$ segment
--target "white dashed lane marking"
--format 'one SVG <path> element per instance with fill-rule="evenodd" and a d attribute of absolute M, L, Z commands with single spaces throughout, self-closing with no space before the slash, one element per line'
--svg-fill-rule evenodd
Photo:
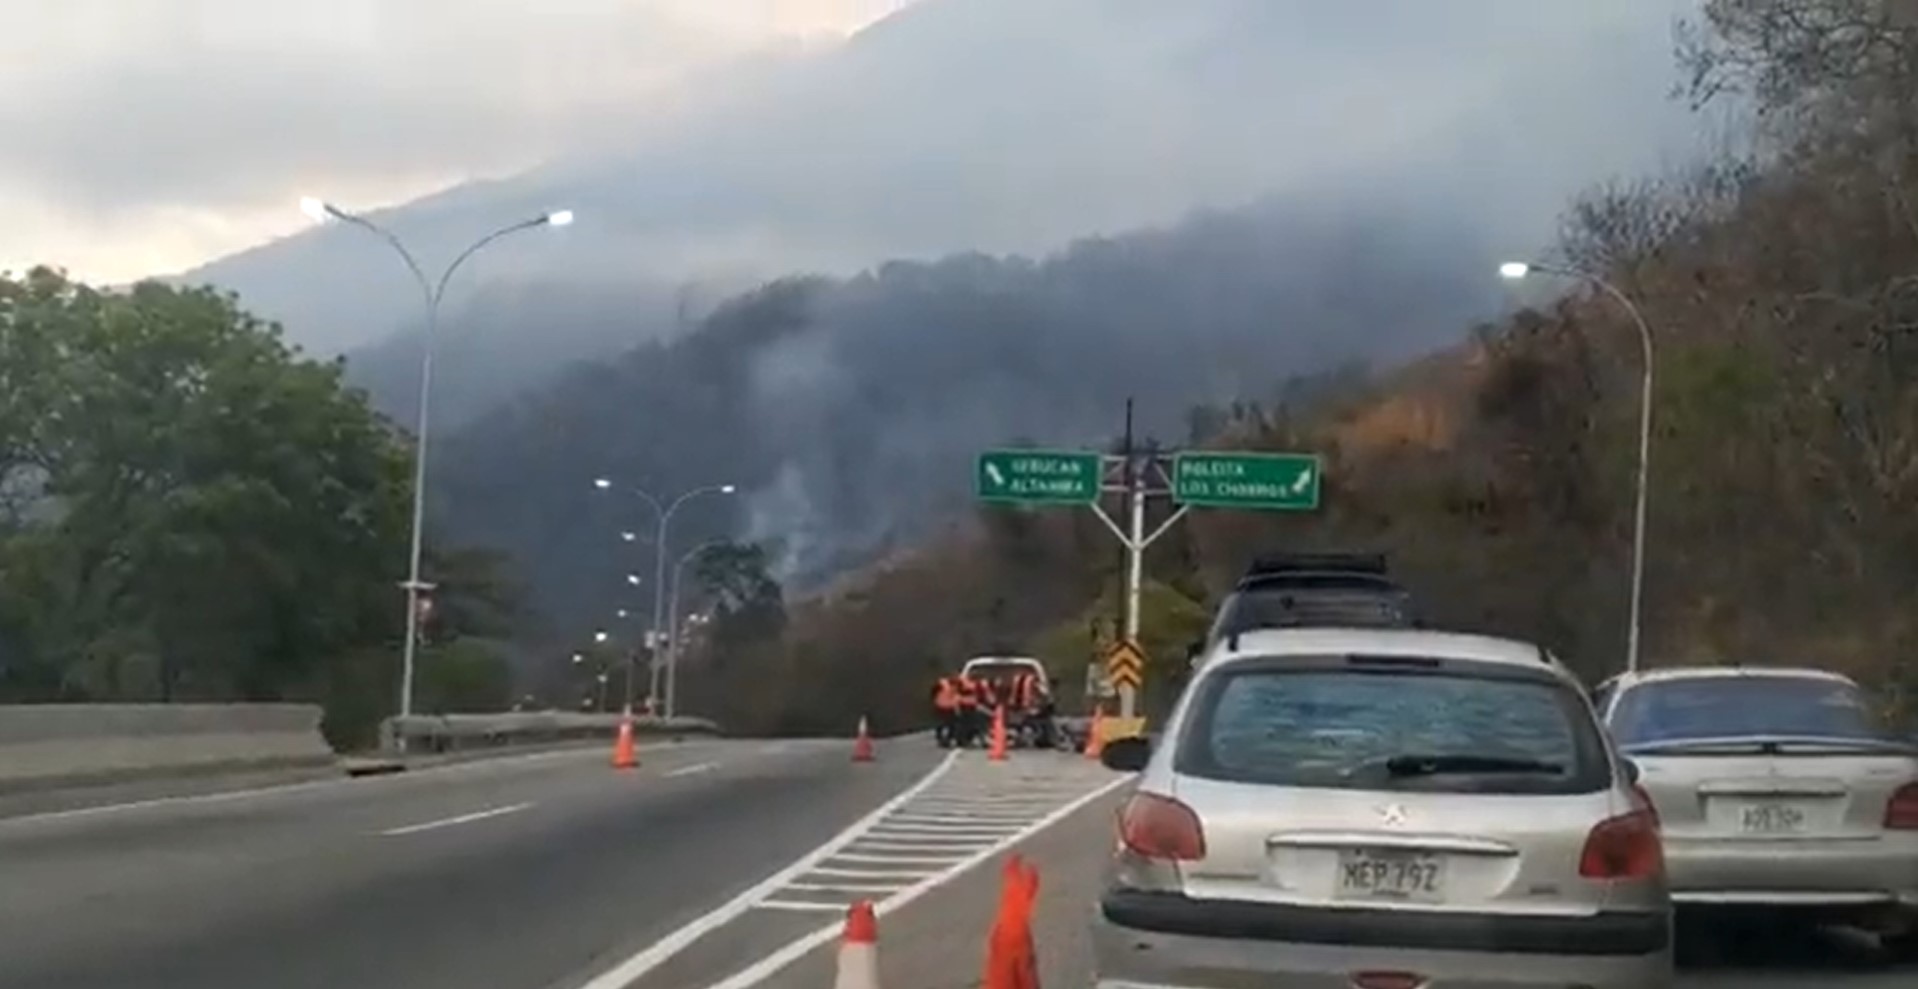
<path fill-rule="evenodd" d="M 858 899 L 868 899 L 882 919 L 1130 780 L 1090 760 L 1055 752 L 1018 752 L 1005 762 L 991 762 L 980 752 L 954 752 L 918 782 L 804 857 L 584 983 L 579 989 L 626 989 L 707 935 L 752 912 L 818 915 L 822 924 L 704 989 L 746 989 L 840 935 L 842 912 Z"/>

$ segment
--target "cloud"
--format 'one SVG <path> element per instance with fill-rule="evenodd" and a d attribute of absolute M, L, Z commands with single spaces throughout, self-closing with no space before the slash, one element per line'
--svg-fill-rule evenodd
<path fill-rule="evenodd" d="M 398 201 L 472 178 L 507 174 L 559 155 L 626 138 L 653 113 L 668 115 L 686 94 L 677 87 L 700 71 L 764 48 L 787 34 L 839 34 L 892 6 L 871 0 L 405 0 L 0 0 L 0 22 L 30 27 L 0 34 L 0 166 L 0 267 L 20 264 L 51 248 L 86 268 L 172 267 L 192 261 L 199 245 L 245 246 L 298 224 L 283 205 L 303 190 L 374 204 Z"/>
<path fill-rule="evenodd" d="M 860 37 L 831 58 L 787 65 L 750 93 L 592 170 L 531 175 L 524 185 L 602 191 L 598 227 L 644 240 L 631 254 L 698 264 L 732 250 L 735 262 L 841 269 L 896 255 L 925 257 L 956 249 L 1038 252 L 1076 236 L 1166 222 L 1197 206 L 1230 206 L 1265 194 L 1389 171 L 1439 187 L 1469 173 L 1488 176 L 1480 192 L 1536 229 L 1538 209 L 1554 210 L 1570 188 L 1637 167 L 1682 111 L 1667 101 L 1670 17 L 1690 0 L 1609 0 L 1601 5 L 1502 0 L 1436 5 L 1423 0 L 1368 0 L 1364 5 L 1272 0 L 938 0 Z M 1425 194 L 1452 196 L 1457 189 L 1426 187 Z"/>

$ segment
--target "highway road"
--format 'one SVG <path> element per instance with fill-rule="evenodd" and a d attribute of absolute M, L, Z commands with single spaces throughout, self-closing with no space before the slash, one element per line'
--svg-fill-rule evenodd
<path fill-rule="evenodd" d="M 1098 892 L 1111 839 L 1113 816 L 1124 794 L 1121 789 L 1090 803 L 1014 849 L 1037 863 L 1041 877 L 1034 933 L 1040 964 L 1040 984 L 1051 989 L 1082 989 L 1092 984 L 1087 919 Z M 880 918 L 881 985 L 886 989 L 972 989 L 976 986 L 998 891 L 998 861 L 987 862 L 932 896 Z M 1747 946 L 1742 957 L 1690 965 L 1681 970 L 1678 985 L 1683 989 L 1903 989 L 1918 985 L 1918 966 L 1889 967 L 1851 938 L 1822 932 L 1802 932 Z M 818 989 L 831 984 L 833 958 L 823 950 L 800 960 L 762 983 L 763 989 Z M 1730 955 L 1737 951 L 1721 939 L 1716 943 Z"/>
<path fill-rule="evenodd" d="M 0 985 L 11 989 L 121 987 L 224 989 L 365 987 L 534 989 L 579 983 L 788 864 L 924 776 L 941 758 L 930 743 L 916 740 L 886 746 L 881 762 L 854 766 L 846 742 L 723 741 L 642 748 L 642 767 L 628 774 L 612 771 L 603 751 L 574 752 L 473 763 L 425 772 L 0 820 Z"/>
<path fill-rule="evenodd" d="M 1014 849 L 1036 860 L 1042 875 L 1036 934 L 1045 986 L 1089 985 L 1085 931 L 1125 780 L 1074 756 L 1020 752 L 998 765 L 974 751 L 950 760 L 922 738 L 883 742 L 877 764 L 851 764 L 846 742 L 703 741 L 645 749 L 640 771 L 616 774 L 599 751 L 512 758 L 387 777 L 0 819 L 0 987 L 394 987 L 398 989 L 812 989 L 831 984 L 832 944 L 844 905 L 859 896 L 879 901 L 884 989 L 969 989 L 976 984 L 1003 856 Z M 1918 969 L 1893 970 L 1845 938 L 1809 933 L 1752 946 L 1745 957 L 1687 968 L 1681 986 L 1879 989 L 1910 985 Z"/>

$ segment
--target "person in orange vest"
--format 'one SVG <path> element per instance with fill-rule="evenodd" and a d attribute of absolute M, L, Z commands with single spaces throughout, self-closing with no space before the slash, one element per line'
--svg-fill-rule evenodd
<path fill-rule="evenodd" d="M 1021 736 L 1031 744 L 1041 747 L 1049 747 L 1054 743 L 1046 687 L 1039 675 L 1029 671 L 1022 671 L 1015 675 L 1009 686 L 1007 707 L 1009 715 L 1016 714 Z"/>
<path fill-rule="evenodd" d="M 958 743 L 960 692 L 957 677 L 941 676 L 935 683 L 933 694 L 935 721 L 935 737 L 940 748 L 950 748 Z"/>
<path fill-rule="evenodd" d="M 1009 706 L 1023 714 L 1031 711 L 1035 707 L 1036 697 L 1035 676 L 1029 672 L 1020 672 L 1013 680 Z"/>
<path fill-rule="evenodd" d="M 960 748 L 970 747 L 979 735 L 982 695 L 980 682 L 961 672 L 956 679 L 958 695 L 957 715 L 955 721 L 956 736 L 955 743 Z"/>

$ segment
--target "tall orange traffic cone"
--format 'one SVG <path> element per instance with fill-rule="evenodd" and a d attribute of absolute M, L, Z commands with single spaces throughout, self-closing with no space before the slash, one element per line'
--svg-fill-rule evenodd
<path fill-rule="evenodd" d="M 834 989 L 878 989 L 877 926 L 872 906 L 868 900 L 858 900 L 850 906 L 842 933 L 834 985 Z"/>
<path fill-rule="evenodd" d="M 1095 706 L 1089 729 L 1087 740 L 1084 747 L 1084 756 L 1090 760 L 1097 760 L 1101 758 L 1104 746 L 1103 729 L 1103 704 Z"/>
<path fill-rule="evenodd" d="M 1004 761 L 1007 757 L 1008 741 L 1004 706 L 995 707 L 994 719 L 992 724 L 990 740 L 990 747 L 988 756 L 990 761 Z"/>
<path fill-rule="evenodd" d="M 1016 854 L 1008 859 L 1004 868 L 1001 895 L 996 917 L 989 935 L 985 967 L 981 985 L 982 989 L 1039 989 L 1036 953 L 1031 928 L 1031 919 L 1040 880 L 1035 868 Z"/>
<path fill-rule="evenodd" d="M 853 762 L 869 762 L 875 760 L 875 750 L 873 741 L 869 733 L 867 720 L 863 715 L 859 720 L 852 757 Z"/>
<path fill-rule="evenodd" d="M 621 718 L 611 761 L 612 768 L 623 770 L 635 768 L 639 765 L 636 750 L 631 715 Z"/>

